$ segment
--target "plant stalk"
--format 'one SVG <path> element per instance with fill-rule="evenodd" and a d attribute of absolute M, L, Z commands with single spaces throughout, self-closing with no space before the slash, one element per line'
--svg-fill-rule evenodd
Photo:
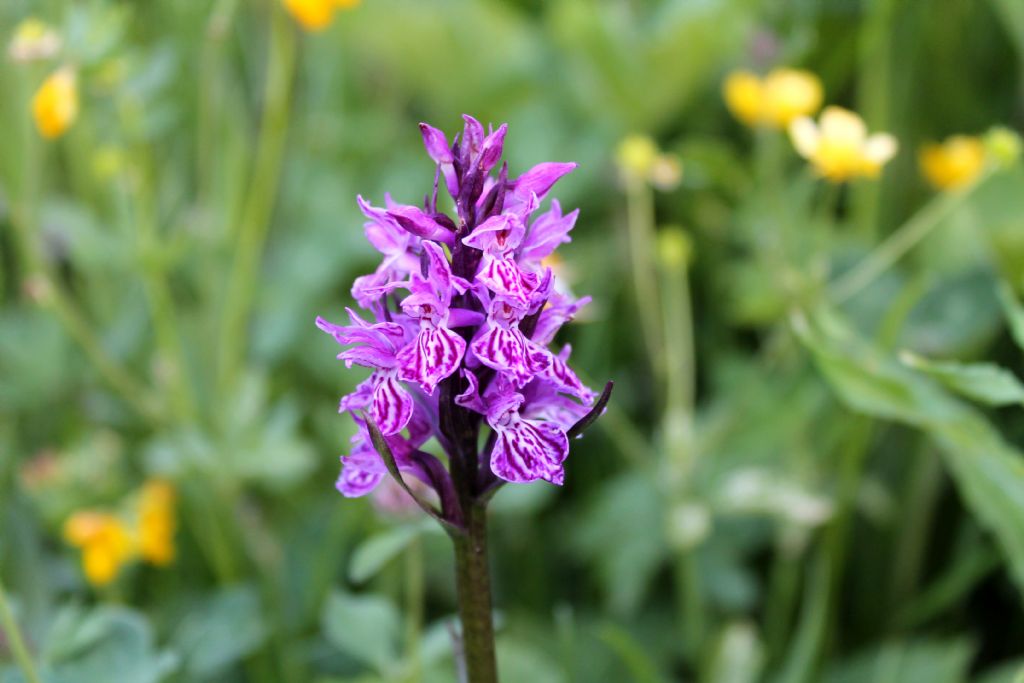
<path fill-rule="evenodd" d="M 492 615 L 492 602 L 487 549 L 486 520 L 486 509 L 482 505 L 474 504 L 466 508 L 466 534 L 453 534 L 459 618 L 462 626 L 462 649 L 467 677 L 467 683 L 494 683 L 498 682 Z"/>
<path fill-rule="evenodd" d="M 0 624 L 6 634 L 11 651 L 17 664 L 24 674 L 28 683 L 41 683 L 42 680 L 39 675 L 34 662 L 24 641 L 22 633 L 15 619 L 8 602 L 6 592 L 1 579 L 0 582 Z"/>
<path fill-rule="evenodd" d="M 655 259 L 654 197 L 651 188 L 642 179 L 628 179 L 626 189 L 627 223 L 634 293 L 636 297 L 636 309 L 639 315 L 642 333 L 649 359 L 656 376 L 660 375 L 664 366 L 661 332 L 657 312 L 660 308 L 656 276 Z"/>
<path fill-rule="evenodd" d="M 246 352 L 245 331 L 254 297 L 257 276 L 278 191 L 291 112 L 291 97 L 297 54 L 295 30 L 282 9 L 275 3 L 272 11 L 269 50 L 262 116 L 253 173 L 237 230 L 234 261 L 227 285 L 218 350 L 218 385 L 223 392 L 230 391 Z"/>
<path fill-rule="evenodd" d="M 830 297 L 835 304 L 845 302 L 873 282 L 915 246 L 926 237 L 949 216 L 987 179 L 988 175 L 984 175 L 968 187 L 962 190 L 942 193 L 925 206 L 880 244 L 863 260 L 839 278 L 829 287 Z"/>

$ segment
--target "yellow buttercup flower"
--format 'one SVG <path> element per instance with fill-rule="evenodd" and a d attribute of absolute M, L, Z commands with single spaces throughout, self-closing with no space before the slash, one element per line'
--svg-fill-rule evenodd
<path fill-rule="evenodd" d="M 731 73 L 724 83 L 723 94 L 727 106 L 736 118 L 748 126 L 764 126 L 774 128 L 784 128 L 798 117 L 810 115 L 818 110 L 823 101 L 823 89 L 819 78 L 808 71 L 786 68 L 771 70 L 763 79 L 751 72 L 742 70 Z"/>
<path fill-rule="evenodd" d="M 64 67 L 50 75 L 35 93 L 32 103 L 32 110 L 37 128 L 42 136 L 51 139 L 57 138 L 66 132 L 77 118 L 79 106 L 76 74 L 71 68 Z"/>
<path fill-rule="evenodd" d="M 336 11 L 354 8 L 359 5 L 361 0 L 283 0 L 284 6 L 297 22 L 307 31 L 319 31 L 325 29 L 332 21 Z"/>
<path fill-rule="evenodd" d="M 860 177 L 875 178 L 880 174 L 881 169 L 895 154 L 898 148 L 897 140 L 891 135 L 883 132 L 868 135 L 866 126 L 862 118 L 854 112 L 835 106 L 825 107 L 818 123 L 807 117 L 798 118 L 791 123 L 789 129 L 791 139 L 798 153 L 809 161 L 820 175 L 830 181 L 838 183 Z"/>
<path fill-rule="evenodd" d="M 761 80 L 754 74 L 748 71 L 738 71 L 730 74 L 725 81 L 723 88 L 723 93 L 726 104 L 735 117 L 746 125 L 755 126 L 761 122 L 762 113 L 763 91 Z"/>
<path fill-rule="evenodd" d="M 61 47 L 61 40 L 58 34 L 48 25 L 40 20 L 30 17 L 18 24 L 8 48 L 8 53 L 12 60 L 23 63 L 47 59 L 55 55 Z"/>
<path fill-rule="evenodd" d="M 957 135 L 948 138 L 940 144 L 928 144 L 920 151 L 919 160 L 921 171 L 930 184 L 941 190 L 952 190 L 969 185 L 977 179 L 985 166 L 986 156 L 984 144 L 980 138 L 972 136 Z"/>
<path fill-rule="evenodd" d="M 167 566 L 174 558 L 175 552 L 174 539 L 177 523 L 175 514 L 177 493 L 169 483 L 161 480 L 151 480 L 143 486 L 139 499 L 138 537 L 140 554 L 145 561 L 157 566 Z"/>
<path fill-rule="evenodd" d="M 86 510 L 74 513 L 65 523 L 63 533 L 68 543 L 82 550 L 82 567 L 87 580 L 95 586 L 107 585 L 116 578 L 121 568 L 134 557 L 135 549 L 132 537 L 124 523 L 114 515 L 96 511 Z"/>

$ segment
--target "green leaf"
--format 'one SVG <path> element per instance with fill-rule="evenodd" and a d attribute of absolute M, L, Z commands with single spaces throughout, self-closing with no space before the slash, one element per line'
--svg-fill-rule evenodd
<path fill-rule="evenodd" d="M 263 644 L 268 634 L 268 628 L 257 590 L 251 585 L 240 585 L 227 588 L 193 606 L 175 633 L 174 640 L 185 659 L 185 667 L 192 677 L 199 679 L 211 679 L 222 673 L 233 664 L 251 654 Z"/>
<path fill-rule="evenodd" d="M 901 683 L 960 683 L 966 679 L 974 648 L 965 640 L 946 641 L 919 641 L 904 643 L 899 642 L 889 643 L 854 657 L 832 668 L 825 677 L 825 683 L 875 683 L 879 681 L 897 681 Z"/>
<path fill-rule="evenodd" d="M 821 371 L 842 400 L 853 409 L 873 417 L 896 420 L 923 430 L 936 442 L 944 456 L 945 463 L 971 511 L 981 524 L 995 535 L 1019 589 L 1024 593 L 1024 454 L 1009 445 L 981 414 L 970 406 L 952 397 L 928 377 L 911 371 L 858 338 L 832 313 L 822 310 L 810 319 L 799 316 L 794 317 L 794 329 L 813 354 Z"/>
<path fill-rule="evenodd" d="M 156 650 L 153 629 L 142 614 L 128 609 L 104 606 L 87 611 L 74 607 L 66 608 L 59 613 L 46 638 L 42 677 L 50 683 L 158 683 L 177 666 L 177 659 L 172 654 Z"/>
<path fill-rule="evenodd" d="M 596 635 L 619 657 L 630 673 L 630 680 L 640 683 L 662 683 L 666 680 L 662 675 L 657 665 L 650 657 L 643 646 L 625 630 L 616 624 L 606 623 Z"/>
<path fill-rule="evenodd" d="M 349 569 L 349 578 L 354 582 L 361 583 L 373 577 L 389 562 L 403 551 L 411 541 L 417 538 L 422 534 L 438 528 L 431 520 L 423 520 L 417 523 L 399 526 L 374 535 L 359 545 L 353 553 Z"/>
<path fill-rule="evenodd" d="M 975 363 L 965 364 L 952 361 L 932 361 L 911 352 L 905 352 L 900 355 L 900 360 L 906 365 L 929 375 L 951 390 L 969 399 L 991 406 L 1003 406 L 1024 403 L 1024 386 L 1012 372 L 990 363 Z"/>
<path fill-rule="evenodd" d="M 1024 659 L 1017 659 L 1013 661 L 1004 663 L 993 668 L 987 670 L 980 675 L 972 679 L 973 683 L 1024 683 Z"/>
<path fill-rule="evenodd" d="M 1009 284 L 1002 282 L 999 286 L 997 291 L 999 300 L 1002 307 L 1012 336 L 1018 346 L 1024 351 L 1024 308 Z"/>
<path fill-rule="evenodd" d="M 53 317 L 38 309 L 20 309 L 11 307 L 0 312 L 0 412 L 9 413 L 26 409 L 39 408 L 57 399 L 60 393 L 75 377 L 75 370 L 69 366 L 68 344 L 60 326 Z"/>
<path fill-rule="evenodd" d="M 357 596 L 335 591 L 327 598 L 322 615 L 322 627 L 329 642 L 352 657 L 372 667 L 381 674 L 388 672 L 398 658 L 398 640 L 400 629 L 400 616 L 394 605 L 385 598 L 373 595 Z"/>

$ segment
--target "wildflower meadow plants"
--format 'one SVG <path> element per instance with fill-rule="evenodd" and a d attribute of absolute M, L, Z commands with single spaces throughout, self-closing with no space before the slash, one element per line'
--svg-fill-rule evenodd
<path fill-rule="evenodd" d="M 370 377 L 340 401 L 339 411 L 350 414 L 360 429 L 343 461 L 337 488 L 347 498 L 369 494 L 389 475 L 427 512 L 444 526 L 454 542 L 461 637 L 459 648 L 470 683 L 497 681 L 486 533 L 486 504 L 502 485 L 540 480 L 563 485 L 570 444 L 601 414 L 611 395 L 611 381 L 599 396 L 583 384 L 569 366 L 570 346 L 549 350 L 558 331 L 589 299 L 569 296 L 556 289 L 553 271 L 543 263 L 569 236 L 579 212 L 564 213 L 554 198 L 545 212 L 539 209 L 557 181 L 576 167 L 573 163 L 544 162 L 510 180 L 506 163 L 499 168 L 508 125 L 488 129 L 467 114 L 463 131 L 450 142 L 441 130 L 420 123 L 425 150 L 437 166 L 433 186 L 421 206 L 398 204 L 388 197 L 383 208 L 359 198 L 367 239 L 384 257 L 376 272 L 356 279 L 351 294 L 365 314 L 348 309 L 349 325 L 339 325 L 318 317 L 317 326 L 346 348 L 337 358 L 372 370 Z M 455 216 L 444 212 L 438 196 L 442 184 L 454 202 Z M 410 476 L 429 487 L 432 500 L 406 483 Z M 433 438 L 440 447 L 447 465 L 423 447 Z"/>
<path fill-rule="evenodd" d="M 1020 164 L 1024 36 L 1019 0 L 771 2 L 744 0 L 443 0 L 10 0 L 0 3 L 0 591 L 0 683 L 439 683 L 494 677 L 534 683 L 877 683 L 1014 683 L 1024 665 L 1024 475 L 1020 418 L 1024 287 L 1024 167 Z M 597 393 L 614 376 L 614 400 Z"/>

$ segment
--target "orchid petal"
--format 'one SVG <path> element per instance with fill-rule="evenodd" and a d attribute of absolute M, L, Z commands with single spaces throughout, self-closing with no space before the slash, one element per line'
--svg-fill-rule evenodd
<path fill-rule="evenodd" d="M 374 388 L 373 394 L 372 415 L 382 434 L 388 436 L 400 432 L 410 420 L 413 410 L 413 400 L 409 393 L 402 387 L 394 373 L 388 373 L 379 378 Z"/>
<path fill-rule="evenodd" d="M 461 336 L 444 327 L 434 328 L 423 326 L 414 341 L 399 352 L 400 376 L 403 380 L 417 382 L 428 395 L 432 395 L 438 383 L 456 371 L 466 351 L 466 342 Z"/>
<path fill-rule="evenodd" d="M 571 162 L 566 163 L 556 162 L 545 162 L 535 166 L 517 178 L 514 184 L 514 192 L 523 202 L 527 200 L 531 192 L 536 194 L 539 200 L 543 200 L 554 184 L 562 177 L 575 169 L 578 164 Z"/>
<path fill-rule="evenodd" d="M 526 482 L 543 479 L 558 485 L 564 484 L 564 469 L 562 465 L 568 453 L 568 439 L 563 431 L 550 423 L 535 423 L 523 420 L 516 413 L 505 426 L 491 426 L 496 429 L 498 437 L 491 455 L 491 468 L 495 475 L 509 482 Z"/>
<path fill-rule="evenodd" d="M 454 161 L 449 144 L 445 135 L 442 131 L 427 124 L 421 122 L 419 126 L 425 147 L 428 154 L 432 160 L 439 164 L 450 164 Z"/>

